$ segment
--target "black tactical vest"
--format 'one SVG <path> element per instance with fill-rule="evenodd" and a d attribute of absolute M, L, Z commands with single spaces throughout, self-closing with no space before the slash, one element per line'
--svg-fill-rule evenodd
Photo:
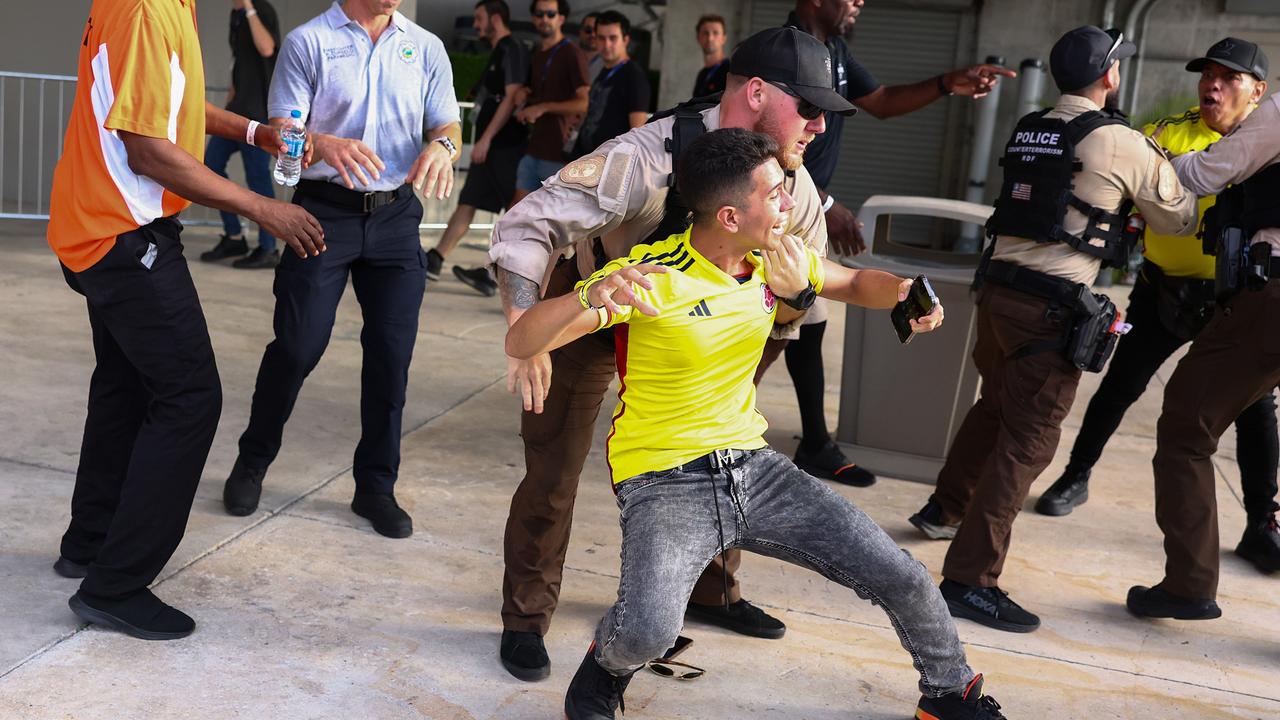
<path fill-rule="evenodd" d="M 707 130 L 703 121 L 702 112 L 719 104 L 722 95 L 718 93 L 710 96 L 691 99 L 668 110 L 655 113 L 648 122 L 652 122 L 674 116 L 672 137 L 665 141 L 665 149 L 672 155 L 672 171 L 667 181 L 668 191 L 664 206 L 664 216 L 658 225 L 643 242 L 649 244 L 665 239 L 670 236 L 684 232 L 690 224 L 690 209 L 681 197 L 676 182 L 678 161 L 681 151 Z"/>

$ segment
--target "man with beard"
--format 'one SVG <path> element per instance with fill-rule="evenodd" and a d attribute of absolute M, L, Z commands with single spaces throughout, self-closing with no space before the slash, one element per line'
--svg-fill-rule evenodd
<path fill-rule="evenodd" d="M 1082 367 L 1099 371 L 1120 328 L 1109 300 L 1089 291 L 1102 263 L 1124 264 L 1133 245 L 1126 230 L 1129 211 L 1135 204 L 1155 233 L 1188 234 L 1196 228 L 1196 199 L 1184 190 L 1158 145 L 1129 127 L 1122 114 L 1111 112 L 1120 84 L 1119 61 L 1137 51 L 1119 32 L 1084 26 L 1064 34 L 1050 52 L 1051 73 L 1063 95 L 1053 109 L 1030 114 L 1019 121 L 1004 153 L 1004 183 L 986 231 L 994 238 L 978 271 L 977 336 L 973 357 L 982 378 L 981 395 L 954 438 L 933 497 L 910 521 L 930 538 L 954 537 L 943 567 L 941 590 L 952 614 L 1004 631 L 1032 632 L 1041 620 L 1014 602 L 997 584 L 1011 540 L 1011 527 L 1033 481 L 1053 458 L 1063 421 L 1073 402 Z"/>
<path fill-rule="evenodd" d="M 505 565 L 501 661 L 514 676 L 527 680 L 545 679 L 551 670 L 543 641 L 558 599 L 578 479 L 591 445 L 593 428 L 604 395 L 616 373 L 615 346 L 608 333 L 593 333 L 552 352 L 509 361 L 508 387 L 523 399 L 522 436 L 525 446 L 526 474 L 513 496 L 504 539 Z M 515 206 L 496 224 L 491 252 L 507 318 L 511 324 L 541 299 L 564 295 L 610 260 L 626 256 L 635 245 L 646 241 L 666 216 L 676 117 L 663 118 L 623 134 L 571 164 Z M 707 131 L 729 126 L 768 134 L 780 147 L 787 169 L 795 172 L 784 185 L 797 204 L 790 214 L 787 231 L 800 237 L 823 256 L 827 234 L 816 189 L 802 163 L 805 147 L 825 128 L 824 111 L 853 112 L 854 107 L 834 93 L 827 51 L 817 39 L 791 28 L 774 28 L 745 39 L 731 59 L 727 87 L 719 103 L 697 115 Z M 730 550 L 723 566 L 713 564 L 694 588 L 689 609 L 702 611 L 697 616 L 750 636 L 778 638 L 786 626 L 743 599 L 732 573 L 741 556 Z M 559 249 L 574 246 L 574 258 L 550 262 Z M 692 141 L 681 132 L 681 144 Z"/>

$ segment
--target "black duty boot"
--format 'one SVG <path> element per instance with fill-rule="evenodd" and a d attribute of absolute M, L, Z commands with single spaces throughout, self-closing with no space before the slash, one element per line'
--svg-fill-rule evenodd
<path fill-rule="evenodd" d="M 483 295 L 491 297 L 497 293 L 497 284 L 487 268 L 482 266 L 468 270 L 456 265 L 453 268 L 453 273 L 457 279 Z"/>
<path fill-rule="evenodd" d="M 501 637 L 500 650 L 500 660 L 504 668 L 515 677 L 521 680 L 531 682 L 548 678 L 550 671 L 550 662 L 542 637 L 534 632 L 504 630 Z"/>
<path fill-rule="evenodd" d="M 275 250 L 266 250 L 261 247 L 257 247 L 245 257 L 236 260 L 232 262 L 232 267 L 239 269 L 274 269 L 279 263 L 279 252 Z"/>
<path fill-rule="evenodd" d="M 914 717 L 918 720 L 1005 720 L 1005 716 L 1000 711 L 1001 707 L 995 699 L 982 694 L 983 676 L 979 673 L 962 692 L 955 692 L 933 698 L 922 696 L 920 700 Z"/>
<path fill-rule="evenodd" d="M 785 634 L 786 628 L 782 622 L 744 599 L 728 605 L 701 605 L 690 602 L 687 607 L 686 617 L 718 626 L 740 634 L 767 639 L 779 639 Z"/>
<path fill-rule="evenodd" d="M 87 575 L 88 567 L 88 563 L 82 564 L 69 559 L 64 556 L 60 556 L 53 566 L 54 571 L 59 575 L 65 578 L 74 579 L 79 579 L 83 578 Z"/>
<path fill-rule="evenodd" d="M 850 462 L 838 445 L 832 440 L 828 439 L 822 447 L 815 451 L 806 451 L 803 442 L 797 449 L 794 461 L 798 467 L 813 476 L 857 487 L 866 487 L 875 483 L 877 478 L 873 473 Z"/>
<path fill-rule="evenodd" d="M 944 523 L 942 519 L 942 506 L 931 496 L 925 505 L 916 513 L 909 518 L 909 522 L 928 538 L 936 540 L 948 540 L 954 538 L 958 529 L 958 525 L 949 525 Z"/>
<path fill-rule="evenodd" d="M 227 258 L 245 255 L 248 251 L 247 241 L 242 237 L 234 239 L 222 234 L 217 244 L 211 250 L 204 252 L 200 255 L 200 260 L 206 262 L 216 262 Z"/>
<path fill-rule="evenodd" d="M 1091 473 L 1090 469 L 1075 470 L 1069 465 L 1061 477 L 1057 480 L 1044 492 L 1035 505 L 1036 512 L 1043 515 L 1054 516 L 1066 516 L 1076 507 L 1085 503 L 1088 499 L 1088 481 Z"/>
<path fill-rule="evenodd" d="M 75 614 L 85 621 L 122 632 L 133 637 L 146 640 L 165 640 L 178 639 L 190 635 L 195 626 L 194 621 L 184 613 L 158 599 L 149 589 L 144 590 L 124 600 L 103 599 L 78 592 L 70 598 L 69 605 Z"/>
<path fill-rule="evenodd" d="M 1128 609 L 1134 616 L 1153 618 L 1168 618 L 1186 620 L 1196 620 L 1215 619 L 1221 617 L 1222 613 L 1220 608 L 1213 599 L 1200 599 L 1186 598 L 1172 594 L 1158 586 L 1150 588 L 1143 586 L 1134 586 L 1129 590 L 1126 603 Z"/>
<path fill-rule="evenodd" d="M 594 642 L 572 680 L 566 695 L 565 704 L 565 713 L 568 720 L 616 720 L 615 712 L 620 709 L 624 711 L 623 695 L 635 671 L 623 676 L 615 676 L 600 666 L 594 658 Z"/>
<path fill-rule="evenodd" d="M 987 587 L 970 586 L 944 579 L 939 587 L 952 617 L 969 619 L 997 630 L 1021 633 L 1033 632 L 1040 627 L 1040 619 L 1011 599 L 1008 594 L 996 587 Z"/>
<path fill-rule="evenodd" d="M 412 519 L 397 503 L 393 494 L 389 493 L 384 494 L 362 493 L 356 492 L 350 507 L 354 513 L 370 521 L 375 531 L 384 536 L 397 539 L 407 538 L 412 535 Z"/>
<path fill-rule="evenodd" d="M 1235 550 L 1236 554 L 1250 562 L 1261 571 L 1269 573 L 1280 571 L 1280 531 L 1274 513 L 1261 519 L 1251 520 L 1248 524 L 1240 541 Z"/>
<path fill-rule="evenodd" d="M 253 468 L 246 465 L 242 458 L 238 457 L 228 478 L 225 483 L 223 496 L 224 506 L 229 514 L 236 516 L 246 516 L 255 512 L 258 507 L 266 468 Z"/>
<path fill-rule="evenodd" d="M 429 281 L 438 281 L 441 276 L 441 271 L 443 266 L 444 258 L 434 247 L 425 253 L 426 257 L 426 276 Z"/>

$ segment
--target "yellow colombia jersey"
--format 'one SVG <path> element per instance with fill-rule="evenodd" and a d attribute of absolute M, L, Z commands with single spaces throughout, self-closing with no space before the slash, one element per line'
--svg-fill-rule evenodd
<path fill-rule="evenodd" d="M 635 286 L 637 296 L 660 311 L 654 318 L 624 306 L 622 314 L 610 317 L 604 327 L 614 326 L 620 390 L 607 447 L 607 456 L 614 484 L 645 472 L 670 469 L 718 449 L 757 449 L 767 446 L 762 434 L 768 425 L 755 406 L 756 391 L 752 380 L 775 318 L 777 301 L 765 283 L 761 260 L 754 252 L 748 258 L 754 269 L 750 277 L 734 278 L 703 257 L 690 244 L 689 231 L 650 245 L 636 245 L 628 256 L 610 262 L 582 283 L 592 283 L 622 266 L 651 262 L 668 267 L 666 274 L 649 274 L 653 290 Z M 823 270 L 820 258 L 809 249 L 809 277 L 816 290 L 822 288 Z"/>
<path fill-rule="evenodd" d="M 1201 240 L 1194 235 L 1186 236 L 1158 235 L 1148 228 L 1144 240 L 1144 256 L 1157 265 L 1169 276 L 1209 279 L 1214 278 L 1214 258 L 1203 253 Z M 1194 107 L 1182 114 L 1161 119 L 1143 127 L 1143 133 L 1153 138 L 1159 145 L 1175 155 L 1204 150 L 1209 145 L 1221 138 L 1220 134 L 1208 127 L 1201 117 L 1198 107 Z M 1213 205 L 1217 198 L 1211 196 L 1199 200 L 1198 207 L 1199 217 L 1203 217 L 1204 211 Z"/>

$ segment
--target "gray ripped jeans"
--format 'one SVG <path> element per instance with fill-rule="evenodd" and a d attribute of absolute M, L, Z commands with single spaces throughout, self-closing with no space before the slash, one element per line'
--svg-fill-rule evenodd
<path fill-rule="evenodd" d="M 641 474 L 616 486 L 622 528 L 621 573 L 617 600 L 596 629 L 596 660 L 604 669 L 622 676 L 669 649 L 682 627 L 685 608 L 695 582 L 714 555 L 724 547 L 739 547 L 809 568 L 884 609 L 920 676 L 920 690 L 931 697 L 963 689 L 973 676 L 946 605 L 928 571 L 857 507 L 797 467 L 786 457 L 768 448 L 745 453 L 727 468 L 675 469 Z"/>

